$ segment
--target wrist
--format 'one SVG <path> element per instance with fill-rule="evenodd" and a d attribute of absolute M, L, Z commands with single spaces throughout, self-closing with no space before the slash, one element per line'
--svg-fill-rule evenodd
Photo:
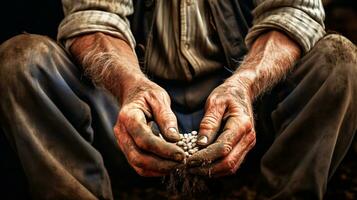
<path fill-rule="evenodd" d="M 254 99 L 256 95 L 256 91 L 254 89 L 254 84 L 257 78 L 257 75 L 255 71 L 253 70 L 240 70 L 242 71 L 238 71 L 235 73 L 225 81 L 225 83 L 232 86 L 233 87 L 237 87 L 251 99 L 249 100 L 253 100 Z"/>
<path fill-rule="evenodd" d="M 115 96 L 122 100 L 128 96 L 128 94 L 135 90 L 135 87 L 146 85 L 150 81 L 141 71 L 139 72 L 135 72 L 126 71 L 122 72 L 115 72 L 113 73 L 113 77 L 117 77 L 115 79 L 115 83 L 111 89 L 110 87 L 110 90 L 113 94 Z"/>
<path fill-rule="evenodd" d="M 140 82 L 146 78 L 140 68 L 136 55 L 127 42 L 122 39 L 114 37 L 99 32 L 76 37 L 70 48 L 70 50 L 73 56 L 82 67 L 85 75 L 92 79 L 93 82 L 106 88 L 116 97 L 121 98 L 123 90 L 125 92 L 129 86 L 137 84 L 135 82 Z"/>

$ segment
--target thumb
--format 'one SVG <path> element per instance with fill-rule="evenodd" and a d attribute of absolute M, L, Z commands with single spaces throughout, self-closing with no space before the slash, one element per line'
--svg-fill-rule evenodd
<path fill-rule="evenodd" d="M 218 105 L 212 104 L 207 106 L 205 114 L 200 124 L 200 128 L 198 137 L 197 144 L 201 146 L 206 146 L 212 143 L 217 136 L 219 130 L 221 125 L 222 119 L 226 108 L 225 104 Z"/>

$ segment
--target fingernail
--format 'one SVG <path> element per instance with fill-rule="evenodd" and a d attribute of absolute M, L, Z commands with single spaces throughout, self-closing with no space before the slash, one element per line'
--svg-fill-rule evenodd
<path fill-rule="evenodd" d="M 176 134 L 177 133 L 177 129 L 173 127 L 172 127 L 168 129 L 171 133 Z"/>
<path fill-rule="evenodd" d="M 174 158 L 176 161 L 180 161 L 184 160 L 185 157 L 186 156 L 181 153 L 176 153 L 174 154 Z"/>
<path fill-rule="evenodd" d="M 170 135 L 172 138 L 172 139 L 179 140 L 180 139 L 178 133 L 177 129 L 172 127 L 168 129 L 168 131 Z"/>
<path fill-rule="evenodd" d="M 201 145 L 203 145 L 207 144 L 208 140 L 209 139 L 205 136 L 200 136 L 197 142 Z"/>

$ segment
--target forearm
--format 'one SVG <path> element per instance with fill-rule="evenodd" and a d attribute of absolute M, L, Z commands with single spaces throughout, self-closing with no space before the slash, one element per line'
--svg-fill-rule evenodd
<path fill-rule="evenodd" d="M 136 55 L 128 43 L 121 39 L 117 38 L 101 33 L 94 33 L 77 37 L 70 48 L 70 52 L 82 67 L 85 75 L 89 77 L 97 84 L 103 85 L 107 89 L 115 96 L 121 99 L 123 89 L 128 87 L 131 82 L 138 79 L 145 79 L 145 75 L 141 72 Z"/>
<path fill-rule="evenodd" d="M 299 45 L 282 33 L 277 31 L 270 31 L 270 32 L 263 34 L 255 40 L 249 52 L 241 65 L 232 76 L 227 81 L 237 85 L 237 82 L 247 88 L 250 94 L 249 94 L 252 100 L 275 85 L 280 80 L 293 68 L 294 64 L 300 56 L 301 52 Z"/>

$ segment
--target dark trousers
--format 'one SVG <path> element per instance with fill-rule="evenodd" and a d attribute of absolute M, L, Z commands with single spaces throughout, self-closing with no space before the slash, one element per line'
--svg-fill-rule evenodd
<path fill-rule="evenodd" d="M 115 140 L 112 128 L 116 120 L 118 109 L 117 103 L 107 91 L 94 85 L 82 75 L 79 69 L 68 54 L 54 42 L 46 37 L 26 34 L 15 37 L 0 45 L 0 125 L 7 140 L 21 164 L 31 196 L 35 199 L 113 199 L 113 192 L 117 188 L 146 183 L 153 184 L 156 179 L 139 177 L 128 165 Z M 324 38 L 296 64 L 295 70 L 269 92 L 258 99 L 254 106 L 256 118 L 257 140 L 256 150 L 264 151 L 258 163 L 267 193 L 272 199 L 322 199 L 327 183 L 346 153 L 356 132 L 357 118 L 357 58 L 356 47 L 344 37 L 336 35 L 329 35 Z M 195 84 L 179 85 L 158 81 L 173 98 L 173 109 L 176 114 L 182 131 L 197 130 L 202 117 L 204 100 L 193 103 L 198 106 L 193 107 L 191 102 L 206 96 L 198 92 Z M 212 85 L 218 85 L 230 73 L 219 72 Z"/>

